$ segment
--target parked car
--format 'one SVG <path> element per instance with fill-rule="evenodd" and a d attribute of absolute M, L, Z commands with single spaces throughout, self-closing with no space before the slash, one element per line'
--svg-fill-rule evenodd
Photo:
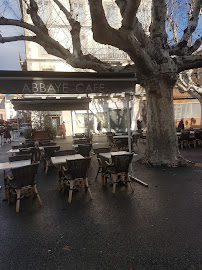
<path fill-rule="evenodd" d="M 24 130 L 31 129 L 31 125 L 28 123 L 22 123 L 20 127 L 20 134 L 23 135 L 23 133 L 26 131 Z"/>

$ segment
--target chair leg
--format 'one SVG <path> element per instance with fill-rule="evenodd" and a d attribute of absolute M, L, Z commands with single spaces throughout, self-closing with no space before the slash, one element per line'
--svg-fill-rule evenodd
<path fill-rule="evenodd" d="M 105 177 L 103 173 L 101 173 L 102 182 L 102 186 L 106 186 L 105 181 Z"/>
<path fill-rule="evenodd" d="M 17 189 L 17 195 L 16 208 L 16 212 L 19 212 L 20 204 L 20 200 L 21 190 L 19 189 Z"/>
<path fill-rule="evenodd" d="M 62 187 L 61 183 L 62 179 L 62 174 L 61 176 L 62 172 L 61 170 L 62 170 L 60 165 L 58 165 L 58 178 L 57 185 L 57 189 L 60 191 Z M 60 173 L 61 171 L 61 175 Z"/>
<path fill-rule="evenodd" d="M 117 185 L 116 180 L 116 176 L 114 173 L 112 177 L 113 181 L 113 188 L 112 193 L 114 194 L 116 191 L 116 183 Z"/>
<path fill-rule="evenodd" d="M 91 199 L 92 200 L 93 196 L 92 198 L 92 194 L 91 191 L 89 187 L 88 180 L 87 178 L 84 178 L 84 183 L 86 187 L 88 192 Z"/>
<path fill-rule="evenodd" d="M 49 161 L 46 161 L 45 174 L 47 174 L 49 165 Z"/>
<path fill-rule="evenodd" d="M 127 181 L 129 184 L 132 191 L 133 193 L 134 191 L 134 189 L 131 182 L 129 175 L 129 173 L 127 173 L 126 176 Z"/>
<path fill-rule="evenodd" d="M 8 203 L 9 205 L 11 200 L 10 195 L 10 191 L 8 189 L 7 194 Z"/>
<path fill-rule="evenodd" d="M 71 203 L 72 199 L 73 188 L 74 184 L 74 180 L 70 180 L 70 186 L 69 195 L 68 202 Z"/>
<path fill-rule="evenodd" d="M 7 199 L 8 199 L 8 187 L 7 178 L 5 173 L 5 169 L 3 173 L 4 183 L 4 198 Z"/>
<path fill-rule="evenodd" d="M 36 186 L 36 183 L 33 187 L 33 190 L 36 195 L 40 205 L 42 205 L 42 202 L 38 193 Z"/>
<path fill-rule="evenodd" d="M 96 182 L 99 172 L 99 167 L 96 175 L 95 180 Z"/>
<path fill-rule="evenodd" d="M 65 192 L 66 185 L 66 181 L 62 180 L 62 187 L 61 185 L 62 194 L 66 193 Z"/>

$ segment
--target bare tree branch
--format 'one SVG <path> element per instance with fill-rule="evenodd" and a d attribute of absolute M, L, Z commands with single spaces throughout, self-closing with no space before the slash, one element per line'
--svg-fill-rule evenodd
<path fill-rule="evenodd" d="M 123 33 L 113 28 L 109 25 L 105 16 L 104 10 L 103 7 L 102 0 L 88 0 L 90 8 L 91 17 L 92 21 L 92 28 L 94 40 L 102 44 L 106 44 L 111 45 L 116 47 L 119 43 L 121 47 L 125 48 L 125 43 L 123 39 L 127 37 L 123 35 Z"/>
<path fill-rule="evenodd" d="M 184 33 L 180 41 L 177 45 L 172 47 L 171 50 L 172 54 L 175 53 L 178 55 L 182 55 L 186 54 L 187 51 L 186 48 L 190 39 L 198 24 L 199 17 L 201 5 L 201 0 L 194 0 L 196 1 L 192 1 L 192 6 L 191 4 L 190 12 L 188 18 L 188 23 L 187 27 L 184 31 Z"/>
<path fill-rule="evenodd" d="M 36 42 L 36 36 L 23 36 L 25 35 L 18 36 L 6 37 L 2 37 L 0 34 L 0 43 L 4 44 L 3 43 L 18 41 L 23 41 L 21 40 L 27 41 L 31 41 Z"/>
<path fill-rule="evenodd" d="M 48 30 L 46 26 L 38 14 L 38 6 L 36 2 L 34 1 L 36 0 L 30 0 L 30 6 L 28 10 L 30 14 L 32 20 L 35 26 L 39 27 L 44 32 L 48 34 Z"/>
<path fill-rule="evenodd" d="M 21 20 L 9 19 L 2 17 L 0 17 L 0 25 L 5 25 L 16 26 L 24 28 L 31 31 L 36 34 L 41 32 L 40 31 L 39 28 L 31 24 L 29 24 Z"/>
<path fill-rule="evenodd" d="M 168 46 L 167 41 L 167 34 L 165 28 L 166 9 L 166 5 L 165 0 L 153 0 L 152 3 L 152 20 L 150 30 L 152 40 L 154 40 L 157 46 L 161 49 L 163 49 Z"/>
<path fill-rule="evenodd" d="M 149 37 L 148 38 L 144 31 L 142 25 L 138 20 L 136 16 L 134 18 L 133 26 L 131 23 L 131 27 L 135 36 L 141 45 L 142 47 L 146 47 L 151 45 L 151 41 Z M 115 1 L 120 10 L 122 17 L 123 18 L 125 17 L 125 13 L 127 2 L 128 1 L 119 0 L 117 0 Z"/>
<path fill-rule="evenodd" d="M 106 44 L 111 45 L 120 49 L 126 52 L 130 56 L 131 60 L 135 61 L 140 69 L 145 71 L 149 73 L 153 72 L 154 68 L 153 63 L 151 60 L 149 55 L 146 50 L 144 50 L 142 45 L 134 35 L 133 31 L 128 30 L 121 28 L 117 30 L 109 26 L 109 25 L 106 19 L 102 3 L 102 0 L 88 0 L 90 7 L 91 16 L 92 20 L 92 27 L 94 39 L 98 42 L 102 44 Z"/>
<path fill-rule="evenodd" d="M 166 1 L 167 11 L 167 19 L 168 23 L 166 28 L 166 32 L 169 28 L 170 27 L 171 27 L 173 34 L 173 39 L 175 44 L 177 45 L 178 41 L 178 37 L 177 32 L 178 27 L 175 23 L 173 19 L 174 7 L 175 6 L 172 6 L 172 10 L 169 16 L 168 1 L 168 0 Z"/>
<path fill-rule="evenodd" d="M 202 88 L 196 85 L 196 84 L 193 80 L 192 76 L 193 74 L 193 70 L 191 69 L 186 72 L 182 72 L 178 75 L 178 79 L 175 86 L 178 88 L 180 92 L 185 93 L 183 92 L 188 92 L 191 96 L 197 99 L 201 102 L 202 102 Z"/>
<path fill-rule="evenodd" d="M 127 3 L 126 7 L 125 5 L 125 10 L 122 23 L 122 27 L 124 27 L 126 29 L 133 29 L 134 24 L 135 22 L 136 16 L 141 0 L 128 0 Z"/>
<path fill-rule="evenodd" d="M 178 56 L 172 59 L 175 59 L 177 63 L 177 72 L 179 72 L 190 69 L 199 68 L 202 66 L 202 55 L 193 55 L 189 56 Z"/>
<path fill-rule="evenodd" d="M 60 9 L 65 15 L 71 26 L 72 30 L 69 32 L 71 32 L 73 48 L 73 54 L 78 57 L 80 55 L 82 55 L 81 45 L 80 36 L 81 27 L 80 23 L 73 18 L 70 12 L 66 9 L 64 5 L 62 5 L 60 1 L 56 0 L 53 0 L 57 5 Z"/>
<path fill-rule="evenodd" d="M 188 48 L 188 53 L 187 54 L 191 55 L 193 53 L 201 46 L 202 42 L 202 37 L 201 37 L 199 38 L 198 38 L 192 46 Z"/>

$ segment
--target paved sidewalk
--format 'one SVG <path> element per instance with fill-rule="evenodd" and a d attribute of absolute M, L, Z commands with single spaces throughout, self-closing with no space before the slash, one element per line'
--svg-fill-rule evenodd
<path fill-rule="evenodd" d="M 3 200 L 3 189 L 0 190 L 0 269 L 17 270 L 35 269 L 40 270 L 105 270 L 161 270 L 202 269 L 201 255 L 201 194 L 202 168 L 200 164 L 197 166 L 177 168 L 155 168 L 142 165 L 137 159 L 143 154 L 144 144 L 140 144 L 139 156 L 133 160 L 133 172 L 134 176 L 149 184 L 148 188 L 133 182 L 135 192 L 131 194 L 130 189 L 125 187 L 118 187 L 115 195 L 112 194 L 112 187 L 102 188 L 100 176 L 98 181 L 94 181 L 97 168 L 97 164 L 94 155 L 89 176 L 93 198 L 92 202 L 84 191 L 74 192 L 72 204 L 67 203 L 67 194 L 63 195 L 57 191 L 57 170 L 53 167 L 46 176 L 41 165 L 37 177 L 37 188 L 43 203 L 41 209 L 37 202 L 30 199 L 21 200 L 20 213 L 15 213 L 15 204 L 9 205 Z M 202 148 L 192 149 L 182 150 L 183 156 L 197 163 L 202 163 Z M 0 149 L 0 161 L 7 161 L 8 151 L 11 146 L 6 145 Z M 65 149 L 67 143 L 72 143 L 67 140 L 58 139 L 61 149 Z M 0 185 L 3 185 L 2 170 L 0 176 Z"/>

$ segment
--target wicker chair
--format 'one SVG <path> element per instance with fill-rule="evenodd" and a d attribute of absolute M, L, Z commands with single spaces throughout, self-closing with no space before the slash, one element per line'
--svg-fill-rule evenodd
<path fill-rule="evenodd" d="M 41 152 L 41 150 L 37 147 L 31 147 L 30 149 L 29 147 L 29 152 L 30 152 L 32 159 L 31 157 L 32 163 L 34 163 L 40 161 L 41 161 L 41 155 L 42 157 Z"/>
<path fill-rule="evenodd" d="M 8 190 L 8 203 L 10 203 L 11 197 L 12 195 L 16 195 L 17 193 L 16 208 L 16 212 L 19 212 L 21 198 L 25 195 L 22 191 L 28 192 L 30 196 L 31 194 L 36 196 L 38 200 L 40 205 L 42 205 L 42 204 L 41 200 L 37 191 L 35 179 L 39 163 L 35 163 L 33 164 L 17 168 L 15 168 L 11 169 L 12 173 L 13 176 L 12 181 L 7 180 Z"/>
<path fill-rule="evenodd" d="M 105 147 L 107 148 L 102 148 L 94 149 L 95 154 L 97 154 L 98 168 L 97 173 L 95 179 L 96 182 L 99 173 L 101 173 L 102 179 L 102 184 L 104 187 L 105 183 L 105 171 L 106 167 L 105 164 L 99 156 L 100 153 L 107 153 L 111 151 L 111 148 L 109 147 Z"/>
<path fill-rule="evenodd" d="M 79 144 L 78 147 L 78 153 L 82 155 L 84 157 L 89 157 L 90 156 L 90 152 L 92 147 L 92 144 Z"/>
<path fill-rule="evenodd" d="M 201 146 L 202 144 L 202 132 L 199 130 L 195 130 L 195 138 L 197 146 Z"/>
<path fill-rule="evenodd" d="M 189 145 L 189 133 L 191 132 L 187 131 L 182 131 L 182 132 L 179 138 L 178 139 L 178 144 L 181 149 L 185 148 L 184 147 Z"/>
<path fill-rule="evenodd" d="M 132 160 L 133 156 L 132 152 L 130 155 L 130 153 L 126 155 L 112 155 L 112 164 L 108 164 L 106 171 L 106 175 L 107 174 L 112 178 L 113 188 L 112 193 L 115 193 L 116 191 L 116 187 L 117 183 L 121 181 L 122 182 L 130 185 L 132 191 L 133 193 L 133 187 L 130 180 L 129 173 L 129 166 Z"/>
<path fill-rule="evenodd" d="M 64 191 L 65 185 L 69 185 L 69 193 L 68 202 L 71 203 L 72 199 L 72 194 L 76 183 L 79 181 L 80 187 L 82 183 L 83 183 L 88 192 L 91 199 L 92 199 L 92 194 L 90 190 L 87 177 L 87 173 L 90 161 L 91 161 L 91 158 L 89 157 L 87 158 L 75 160 L 67 160 L 67 166 L 68 176 L 63 182 L 63 189 Z"/>
<path fill-rule="evenodd" d="M 55 152 L 59 151 L 60 147 L 61 146 L 47 146 L 49 147 L 44 147 L 44 168 L 46 175 L 48 171 L 48 168 L 52 165 L 51 158 L 51 157 L 55 156 Z"/>

